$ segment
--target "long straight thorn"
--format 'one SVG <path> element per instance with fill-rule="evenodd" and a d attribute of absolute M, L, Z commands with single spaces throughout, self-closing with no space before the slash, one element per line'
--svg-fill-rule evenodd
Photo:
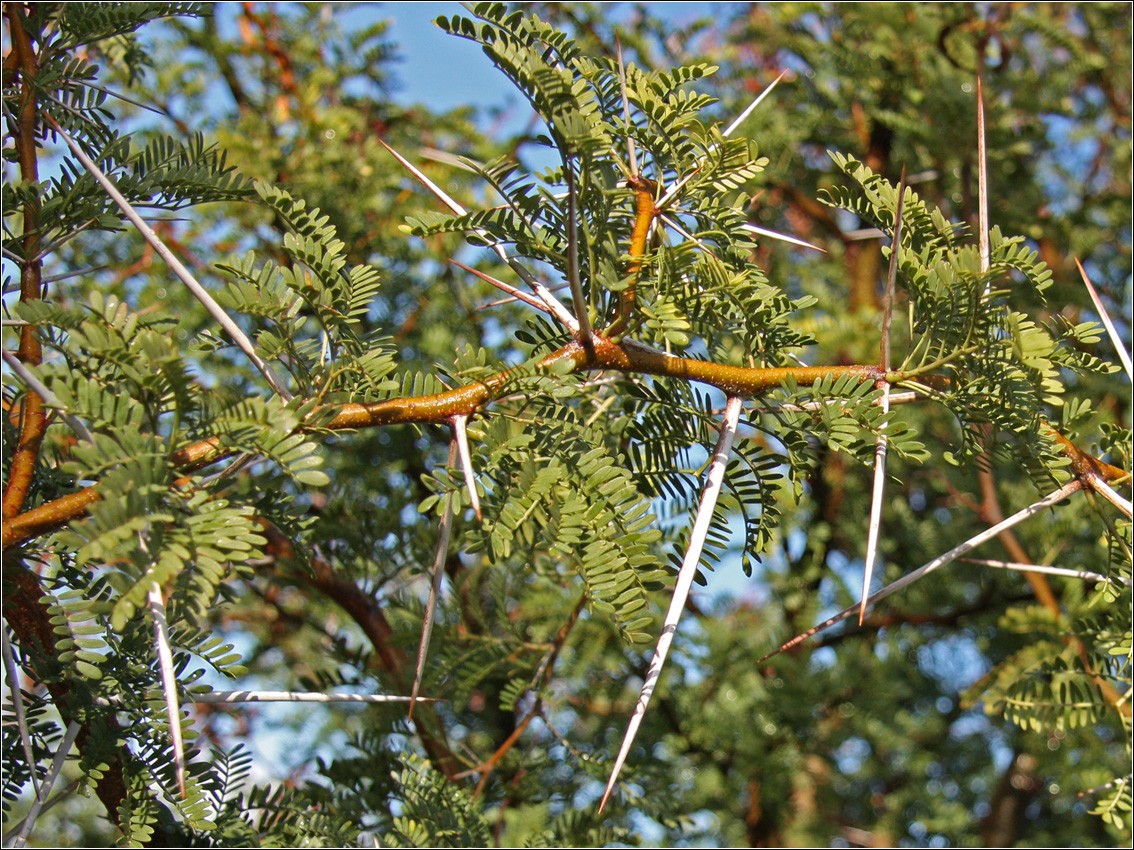
<path fill-rule="evenodd" d="M 868 603 L 874 603 L 883 599 L 965 554 L 981 544 L 1039 512 L 1054 505 L 1085 487 L 1082 481 L 1076 478 L 1063 487 L 993 526 L 979 533 L 963 543 L 923 565 L 913 572 L 897 580 L 869 597 Z M 758 664 L 801 643 L 808 638 L 853 615 L 858 606 L 852 606 L 793 638 L 759 660 Z"/>
<path fill-rule="evenodd" d="M 567 274 L 576 318 L 578 322 L 580 340 L 589 357 L 593 359 L 594 344 L 587 307 L 580 276 L 578 255 L 577 198 L 573 171 L 569 159 L 564 157 L 564 172 L 568 195 L 567 222 L 568 251 L 567 256 Z"/>
<path fill-rule="evenodd" d="M 716 504 L 723 485 L 725 471 L 737 429 L 742 402 L 739 397 L 733 396 L 727 402 L 719 438 L 707 476 L 705 486 L 689 543 L 663 624 L 662 630 L 641 691 L 598 809 L 601 813 L 611 795 L 655 689 L 693 582 Z"/>
<path fill-rule="evenodd" d="M 393 148 L 383 140 L 379 139 L 379 143 L 383 145 L 410 173 L 450 209 L 455 215 L 465 215 L 467 210 Z"/>
<path fill-rule="evenodd" d="M 0 349 L 0 355 L 4 361 L 28 386 L 32 390 L 41 397 L 46 405 L 65 411 L 66 407 L 26 366 L 6 349 Z M 94 437 L 84 424 L 72 414 L 63 411 L 62 416 L 74 433 L 82 439 L 94 445 Z"/>
<path fill-rule="evenodd" d="M 734 132 L 784 77 L 788 72 L 784 71 L 756 97 L 742 113 L 723 131 L 722 136 L 726 138 Z M 700 169 L 700 165 L 681 179 L 662 196 L 656 203 L 659 210 L 667 208 L 679 192 Z M 708 148 L 707 153 L 711 152 L 717 148 L 715 144 Z"/>
<path fill-rule="evenodd" d="M 658 219 L 662 224 L 669 227 L 696 245 L 709 256 L 716 257 L 712 250 L 704 243 L 680 224 L 677 219 L 664 215 L 659 214 Z"/>
<path fill-rule="evenodd" d="M 82 164 L 101 186 L 175 275 L 192 293 L 266 379 L 274 391 L 287 402 L 293 397 L 277 378 L 269 365 L 256 354 L 253 344 L 240 328 L 165 244 L 121 193 L 107 175 L 86 155 L 75 141 L 48 115 L 48 120 Z"/>
<path fill-rule="evenodd" d="M 421 637 L 407 716 L 408 720 L 412 720 L 423 676 L 433 626 L 436 607 L 444 574 L 444 566 L 447 555 L 453 520 L 453 495 L 450 493 L 445 496 L 438 543 L 430 589 L 425 611 Z M 458 449 L 455 437 L 450 443 L 447 465 L 450 469 L 456 462 Z"/>
<path fill-rule="evenodd" d="M 154 582 L 148 593 L 148 600 L 154 622 L 155 642 L 161 675 L 163 692 L 174 752 L 174 762 L 179 790 L 183 799 L 187 798 L 185 757 L 176 679 L 172 654 L 169 640 L 164 601 L 160 587 Z"/>
<path fill-rule="evenodd" d="M 1129 379 L 1134 379 L 1130 354 L 1126 350 L 1125 346 L 1115 327 L 1096 290 L 1079 260 L 1075 258 L 1076 264 L 1094 305 L 1100 317 L 1117 352 Z"/>
<path fill-rule="evenodd" d="M 1039 572 L 1053 575 L 1099 582 L 1114 581 L 1129 587 L 1132 583 L 1131 579 L 1116 575 L 1112 577 L 1089 571 L 1044 565 L 1028 564 L 998 560 L 967 558 L 963 558 L 962 561 L 995 568 L 1007 569 L 1022 572 Z"/>
<path fill-rule="evenodd" d="M 750 223 L 741 225 L 742 228 L 754 233 L 792 244 L 816 250 L 822 253 L 827 253 L 825 249 L 800 239 L 783 234 L 776 231 L 769 230 Z"/>
<path fill-rule="evenodd" d="M 788 71 L 783 71 L 772 81 L 728 127 L 722 134 L 726 138 L 732 134 L 748 117 L 771 92 L 782 79 L 787 75 Z"/>
<path fill-rule="evenodd" d="M 876 560 L 884 499 L 885 472 L 888 453 L 888 442 L 885 432 L 881 430 L 876 440 L 876 445 L 871 507 L 864 567 L 863 584 L 859 612 L 859 626 L 864 622 L 871 580 Z M 891 336 L 892 310 L 895 293 L 900 249 L 905 185 L 905 168 L 903 167 L 898 189 L 898 197 L 896 205 L 894 233 L 888 274 L 881 334 L 881 366 L 884 372 L 889 372 L 891 367 Z M 889 397 L 890 391 L 890 382 L 883 382 L 881 404 L 883 415 L 888 414 L 890 409 Z"/>
<path fill-rule="evenodd" d="M 27 722 L 19 675 L 13 651 L 9 639 L 7 622 L 3 622 L 0 628 L 0 640 L 2 644 L 3 663 L 10 690 L 15 715 L 24 754 L 30 773 L 34 795 L 38 798 L 40 789 L 36 772 L 33 768 L 35 761 L 32 751 L 30 732 Z"/>
<path fill-rule="evenodd" d="M 449 262 L 487 282 L 509 294 L 512 298 L 499 302 L 494 302 L 498 304 L 513 300 L 520 300 L 537 309 L 549 314 L 552 312 L 549 307 L 537 299 L 498 279 L 463 264 L 450 258 Z"/>
<path fill-rule="evenodd" d="M 628 156 L 630 164 L 630 177 L 639 177 L 639 171 L 636 153 L 636 149 L 632 133 L 632 127 L 626 82 L 626 75 L 620 40 L 616 33 L 617 58 L 619 70 L 619 77 L 624 115 L 627 131 L 627 140 Z"/>
<path fill-rule="evenodd" d="M 895 215 L 895 223 L 887 281 L 881 337 L 881 365 L 884 370 L 889 371 L 891 367 L 891 328 L 897 277 L 899 266 L 899 258 L 903 225 L 904 195 L 906 185 L 905 176 L 905 167 L 903 166 L 899 183 Z"/>
<path fill-rule="evenodd" d="M 981 271 L 986 274 L 990 269 L 989 212 L 986 130 L 982 75 L 978 74 L 977 79 L 978 182 L 978 234 Z M 986 285 L 984 296 L 988 297 L 991 283 Z"/>
<path fill-rule="evenodd" d="M 218 691 L 188 695 L 191 701 L 200 704 L 232 704 L 250 702 L 299 702 L 329 704 L 346 703 L 393 704 L 409 702 L 411 698 L 403 695 L 322 693 L 317 692 L 273 691 Z M 432 698 L 417 697 L 418 702 L 434 702 L 439 701 Z"/>

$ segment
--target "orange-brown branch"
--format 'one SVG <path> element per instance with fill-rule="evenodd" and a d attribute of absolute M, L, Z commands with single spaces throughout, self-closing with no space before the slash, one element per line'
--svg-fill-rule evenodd
<path fill-rule="evenodd" d="M 825 376 L 859 375 L 865 380 L 879 381 L 885 376 L 877 366 L 847 366 L 779 368 L 744 368 L 672 356 L 629 341 L 619 344 L 595 334 L 593 359 L 588 360 L 586 350 L 575 340 L 539 361 L 529 372 L 547 372 L 563 367 L 568 371 L 613 370 L 696 381 L 716 387 L 727 394 L 753 398 L 791 378 L 801 385 L 811 385 Z M 507 394 L 523 374 L 530 373 L 522 367 L 500 373 L 473 384 L 430 395 L 368 404 L 349 404 L 341 406 L 337 415 L 324 428 L 340 430 L 413 423 L 444 423 L 456 414 L 473 415 L 493 400 Z M 3 521 L 2 547 L 6 549 L 59 527 L 83 515 L 89 506 L 101 498 L 96 487 L 89 487 Z M 218 438 L 210 438 L 180 449 L 170 459 L 182 470 L 192 470 L 224 457 L 228 452 Z"/>
<path fill-rule="evenodd" d="M 1109 482 L 1116 482 L 1129 477 L 1129 473 L 1119 468 L 1104 462 L 1081 450 L 1063 435 L 1048 424 L 1044 423 L 1053 435 L 1063 452 L 1071 461 L 1072 468 L 1078 477 L 1085 480 L 1089 484 L 1092 477 L 1097 477 Z"/>
<path fill-rule="evenodd" d="M 607 337 L 616 338 L 627 330 L 636 298 L 636 288 L 641 267 L 641 258 L 644 256 L 651 227 L 657 214 L 654 198 L 656 184 L 639 176 L 635 176 L 629 179 L 629 185 L 635 190 L 637 202 L 636 218 L 632 233 L 629 253 L 632 259 L 628 269 L 630 280 L 626 288 L 619 294 L 618 305 L 618 315 L 606 333 Z"/>
<path fill-rule="evenodd" d="M 13 58 L 21 84 L 19 113 L 15 123 L 9 122 L 20 166 L 21 178 L 31 185 L 39 181 L 35 139 L 37 124 L 37 110 L 33 82 L 37 73 L 37 61 L 31 38 L 23 25 L 23 4 L 9 3 L 4 8 L 9 24 Z M 43 401 L 36 393 L 28 393 L 23 400 L 19 435 L 3 496 L 2 509 L 5 518 L 17 515 L 24 506 L 31 484 L 47 422 Z M 40 244 L 40 204 L 30 193 L 24 205 L 20 301 L 25 302 L 40 298 L 42 285 L 41 262 L 38 257 Z M 26 326 L 21 329 L 18 357 L 25 364 L 38 365 L 42 358 L 41 346 L 34 326 Z"/>
<path fill-rule="evenodd" d="M 446 423 L 455 415 L 471 416 L 496 399 L 508 394 L 523 375 L 563 368 L 569 371 L 612 370 L 694 381 L 715 387 L 728 394 L 753 399 L 791 378 L 800 386 L 811 386 L 822 378 L 852 375 L 875 382 L 895 378 L 876 365 L 857 365 L 781 368 L 745 368 L 673 356 L 630 341 L 616 343 L 599 334 L 593 335 L 594 355 L 591 359 L 579 341 L 571 342 L 540 360 L 534 367 L 510 369 L 475 383 L 431 395 L 366 404 L 339 405 L 337 415 L 324 426 L 332 431 L 402 424 Z M 89 506 L 101 498 L 96 487 L 89 487 L 3 521 L 2 546 L 6 549 L 48 532 L 82 516 Z M 182 470 L 194 470 L 229 454 L 218 438 L 210 438 L 180 449 L 170 459 Z M 1125 476 L 1126 472 L 1092 458 L 1100 475 L 1111 482 Z"/>

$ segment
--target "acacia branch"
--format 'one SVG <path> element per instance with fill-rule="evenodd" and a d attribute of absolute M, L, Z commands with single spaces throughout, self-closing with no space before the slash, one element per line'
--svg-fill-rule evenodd
<path fill-rule="evenodd" d="M 22 181 L 27 185 L 38 184 L 38 164 L 35 137 L 38 123 L 34 81 L 38 73 L 37 60 L 31 37 L 23 25 L 23 3 L 6 3 L 3 8 L 8 20 L 12 54 L 20 81 L 20 105 L 16 120 L 8 113 L 8 127 L 16 148 Z M 19 436 L 10 467 L 2 501 L 3 517 L 16 516 L 24 506 L 33 478 L 42 440 L 48 425 L 43 398 L 34 393 L 26 393 L 22 404 Z M 20 303 L 40 299 L 42 287 L 42 260 L 40 254 L 40 205 L 36 193 L 28 193 L 24 201 L 23 220 L 23 256 L 20 261 L 21 272 Z M 20 330 L 19 361 L 30 366 L 38 365 L 42 359 L 41 346 L 34 326 L 26 325 Z"/>
<path fill-rule="evenodd" d="M 636 296 L 636 287 L 649 234 L 658 210 L 654 202 L 654 193 L 656 184 L 635 174 L 630 177 L 629 184 L 635 191 L 637 202 L 637 209 L 629 253 L 632 258 L 628 271 L 631 282 L 618 294 L 618 315 L 606 332 L 605 336 L 616 339 L 628 328 Z"/>
<path fill-rule="evenodd" d="M 37 147 L 38 109 L 34 83 L 39 70 L 32 38 L 24 26 L 25 9 L 22 3 L 4 3 L 4 13 L 9 26 L 12 59 L 21 84 L 20 104 L 16 120 L 7 112 L 7 125 L 16 149 L 22 181 L 31 185 L 38 183 Z M 21 562 L 7 558 L 4 567 L 3 615 L 20 645 L 30 656 L 54 663 L 55 635 L 45 605 L 39 604 L 44 594 L 37 576 Z M 19 514 L 26 501 L 48 423 L 43 398 L 35 391 L 26 392 L 21 406 L 20 433 L 10 466 L 2 503 L 5 528 L 9 518 Z M 24 201 L 20 296 L 21 303 L 42 298 L 41 206 L 33 192 Z M 71 688 L 65 680 L 41 675 L 46 671 L 27 671 L 45 682 L 53 702 L 81 753 L 100 756 L 92 742 L 92 721 L 75 726 L 70 705 Z M 126 757 L 121 751 L 117 759 L 109 756 L 95 791 L 111 819 L 117 823 L 122 805 L 127 798 L 122 759 Z M 27 367 L 40 364 L 43 352 L 35 328 L 27 324 L 21 328 L 17 359 Z M 120 727 L 112 714 L 97 719 L 103 728 L 96 738 L 116 737 Z M 77 504 L 88 505 L 97 499 L 97 495 L 69 498 L 63 507 L 73 510 Z M 151 840 L 151 846 L 165 846 L 164 834 L 157 830 Z"/>
<path fill-rule="evenodd" d="M 615 343 L 599 334 L 593 334 L 594 357 L 589 360 L 581 342 L 571 342 L 531 366 L 507 370 L 468 385 L 430 395 L 373 403 L 336 406 L 338 414 L 322 427 L 332 431 L 402 424 L 442 424 L 459 415 L 470 416 L 481 411 L 487 404 L 514 391 L 516 381 L 526 375 L 552 372 L 563 368 L 567 371 L 616 370 L 631 374 L 647 374 L 709 384 L 728 394 L 750 399 L 776 387 L 789 378 L 801 386 L 811 386 L 822 378 L 852 375 L 876 382 L 887 377 L 877 365 L 862 365 L 782 368 L 747 368 L 676 357 L 632 341 Z M 101 497 L 96 484 L 3 521 L 2 545 L 5 550 L 80 518 Z M 191 471 L 228 456 L 229 450 L 215 436 L 172 452 L 171 462 L 183 471 Z"/>
<path fill-rule="evenodd" d="M 482 381 L 434 394 L 373 403 L 337 405 L 338 414 L 321 428 L 325 430 L 343 430 L 403 424 L 444 424 L 457 415 L 473 416 L 490 403 L 511 393 L 522 376 L 566 368 L 568 372 L 611 370 L 700 382 L 745 399 L 755 398 L 792 378 L 798 386 L 811 386 L 823 378 L 853 375 L 865 380 L 894 382 L 902 379 L 899 373 L 884 373 L 878 365 L 860 365 L 777 368 L 745 368 L 673 356 L 628 339 L 618 344 L 600 334 L 594 334 L 594 359 L 588 362 L 585 349 L 575 340 L 530 366 L 503 371 Z M 51 531 L 84 515 L 90 505 L 102 499 L 96 484 L 3 521 L 2 544 L 3 551 Z M 172 453 L 171 462 L 187 473 L 227 456 L 229 452 L 215 436 L 184 447 Z M 1129 473 L 1076 450 L 1071 455 L 1068 441 L 1060 443 L 1073 461 L 1082 464 L 1088 457 L 1096 474 L 1109 483 L 1127 478 Z M 922 376 L 922 381 L 938 376 Z"/>

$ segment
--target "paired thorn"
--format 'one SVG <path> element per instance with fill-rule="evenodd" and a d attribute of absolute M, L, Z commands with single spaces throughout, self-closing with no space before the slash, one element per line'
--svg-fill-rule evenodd
<path fill-rule="evenodd" d="M 552 293 L 547 287 L 540 283 L 518 262 L 509 256 L 502 245 L 484 230 L 476 230 L 476 235 L 486 240 L 500 259 L 507 264 L 532 288 L 536 295 L 547 307 L 550 313 L 573 332 L 578 332 L 581 324 Z M 384 141 L 379 139 L 380 143 L 424 186 L 455 214 L 460 216 L 467 213 L 464 207 L 456 201 L 399 153 Z"/>
<path fill-rule="evenodd" d="M 55 131 L 61 136 L 72 152 L 118 206 L 139 232 L 166 264 L 206 309 L 263 376 L 275 392 L 286 401 L 290 401 L 292 396 L 274 374 L 269 365 L 256 354 L 253 344 L 236 323 L 213 298 L 157 235 L 121 193 L 110 179 L 82 150 L 79 146 L 50 116 L 45 116 Z"/>
<path fill-rule="evenodd" d="M 154 623 L 155 641 L 161 676 L 163 693 L 174 753 L 174 762 L 179 790 L 183 800 L 187 798 L 186 777 L 186 768 L 180 712 L 177 690 L 177 683 L 168 632 L 164 601 L 160 588 L 155 581 L 148 593 L 148 601 Z"/>
<path fill-rule="evenodd" d="M 565 157 L 563 161 L 567 193 L 567 275 L 578 325 L 578 336 L 590 359 L 594 359 L 594 344 L 586 300 L 583 292 L 579 268 L 578 252 L 577 213 L 577 199 L 574 174 L 569 160 Z"/>
<path fill-rule="evenodd" d="M 736 434 L 742 402 L 739 397 L 731 396 L 727 403 L 718 441 L 706 479 L 704 490 L 687 549 L 664 621 L 662 630 L 641 691 L 598 809 L 601 814 L 611 795 L 655 689 L 693 582 L 716 504 L 723 485 L 725 471 Z"/>
<path fill-rule="evenodd" d="M 453 495 L 449 492 L 444 498 L 444 506 L 441 520 L 438 546 L 434 564 L 431 584 L 424 615 L 421 639 L 417 659 L 408 712 L 408 720 L 412 720 L 419 693 L 429 646 L 437 602 L 444 573 L 444 566 L 447 555 L 453 520 Z M 458 442 L 455 436 L 450 443 L 447 466 L 451 468 L 457 462 Z"/>
<path fill-rule="evenodd" d="M 1092 491 L 1097 493 L 1115 506 L 1129 519 L 1134 518 L 1131 502 L 1120 495 L 1109 484 L 1102 475 L 1095 472 L 1088 472 L 1085 476 L 1085 483 Z"/>
<path fill-rule="evenodd" d="M 892 583 L 869 597 L 868 603 L 874 603 L 893 594 L 941 567 L 959 558 L 981 544 L 1034 515 L 1058 503 L 1086 486 L 1081 480 L 1075 479 L 1063 487 L 966 541 L 923 565 L 913 572 Z M 801 643 L 810 637 L 851 616 L 858 610 L 858 606 L 852 606 L 793 638 L 759 660 L 758 664 Z"/>
<path fill-rule="evenodd" d="M 858 622 L 860 626 L 864 623 L 871 581 L 876 560 L 884 500 L 884 492 L 888 451 L 888 440 L 883 429 L 878 435 L 876 442 L 872 496 L 864 568 L 863 581 Z M 887 281 L 881 335 L 881 368 L 885 374 L 891 370 L 891 326 L 901 243 L 905 182 L 905 168 L 903 167 L 899 183 L 895 214 L 895 223 Z M 884 416 L 890 411 L 890 383 L 883 380 L 881 403 Z"/>
<path fill-rule="evenodd" d="M 1103 324 L 1107 331 L 1112 343 L 1115 347 L 1129 380 L 1134 380 L 1134 373 L 1132 367 L 1131 358 L 1096 290 L 1079 260 L 1075 257 L 1075 263 L 1086 286 L 1089 294 Z"/>

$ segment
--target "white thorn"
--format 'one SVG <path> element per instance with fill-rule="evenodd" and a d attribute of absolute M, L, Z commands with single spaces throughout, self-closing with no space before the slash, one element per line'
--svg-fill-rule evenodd
<path fill-rule="evenodd" d="M 784 71 L 756 97 L 753 101 L 729 126 L 721 135 L 726 138 L 747 118 L 788 72 Z M 665 209 L 677 194 L 701 168 L 697 167 L 691 171 L 667 192 L 662 197 L 656 204 L 657 210 Z M 706 155 L 715 150 L 717 146 L 714 144 L 707 149 Z"/>
<path fill-rule="evenodd" d="M 1129 380 L 1134 380 L 1130 355 L 1126 350 L 1125 346 L 1115 327 L 1096 290 L 1079 260 L 1076 257 L 1075 261 L 1094 305 L 1107 331 L 1112 343 L 1115 347 Z"/>
<path fill-rule="evenodd" d="M 740 226 L 754 233 L 778 240 L 826 253 L 825 249 L 800 239 L 760 227 L 753 224 L 747 223 Z"/>
<path fill-rule="evenodd" d="M 627 142 L 631 176 L 635 177 L 639 175 L 635 144 L 633 139 L 632 128 L 626 83 L 626 76 L 620 40 L 616 35 L 617 57 L 624 116 L 627 127 Z"/>
<path fill-rule="evenodd" d="M 92 434 L 82 422 L 70 413 L 65 412 L 66 406 L 20 361 L 13 355 L 5 349 L 0 349 L 0 355 L 5 363 L 37 394 L 41 397 L 46 405 L 63 411 L 62 416 L 74 433 L 82 439 L 94 445 L 94 438 Z"/>
<path fill-rule="evenodd" d="M 877 556 L 878 541 L 883 510 L 886 461 L 888 453 L 888 441 L 884 432 L 880 432 L 876 440 L 875 460 L 872 495 L 859 615 L 859 626 L 864 622 L 872 576 Z M 881 366 L 884 372 L 889 372 L 891 365 L 891 338 L 892 308 L 895 294 L 901 238 L 905 183 L 905 172 L 903 167 L 902 177 L 899 183 L 896 207 L 894 233 L 888 273 L 881 336 Z M 885 382 L 882 389 L 881 405 L 884 415 L 889 412 L 890 384 Z"/>
<path fill-rule="evenodd" d="M 39 815 L 47 802 L 47 797 L 64 765 L 68 754 L 80 730 L 78 722 L 73 721 L 68 724 L 66 733 L 57 750 L 45 783 L 40 786 L 40 794 L 34 799 L 31 807 L 23 822 L 19 832 L 14 839 L 11 846 L 15 848 L 20 848 L 24 847 Z"/>
<path fill-rule="evenodd" d="M 194 703 L 215 704 L 228 704 L 248 702 L 298 702 L 321 703 L 408 703 L 412 697 L 397 695 L 367 694 L 329 694 L 314 692 L 275 691 L 245 691 L 212 692 L 190 695 L 189 699 Z M 417 697 L 417 702 L 432 702 L 437 701 L 430 698 Z"/>
<path fill-rule="evenodd" d="M 611 795 L 654 691 L 692 585 L 718 497 L 723 485 L 725 471 L 737 429 L 742 400 L 735 396 L 728 399 L 718 441 L 706 479 L 704 490 L 687 549 L 664 621 L 662 630 L 641 691 L 599 806 L 600 814 Z"/>
<path fill-rule="evenodd" d="M 1126 586 L 1131 586 L 1131 580 L 1122 576 L 1115 576 L 1111 578 L 1094 572 L 1044 565 L 1027 564 L 998 560 L 963 558 L 964 561 L 985 566 L 1023 572 L 1035 572 L 1080 579 L 1101 582 L 1111 580 L 1116 581 Z"/>
<path fill-rule="evenodd" d="M 767 86 L 752 102 L 729 126 L 722 134 L 726 138 L 742 124 L 754 110 L 771 92 L 780 81 L 787 75 L 788 71 L 782 71 L 780 75 Z"/>
<path fill-rule="evenodd" d="M 874 603 L 883 599 L 965 554 L 993 537 L 1066 498 L 1084 488 L 1084 484 L 1077 479 L 988 529 L 979 533 L 963 543 L 923 565 L 913 572 L 897 580 L 869 597 L 868 604 Z M 798 635 L 761 659 L 759 663 L 802 642 L 811 636 L 853 615 L 859 608 L 851 606 L 807 631 Z"/>
<path fill-rule="evenodd" d="M 186 766 L 176 679 L 171 649 L 169 641 L 164 602 L 160 588 L 155 581 L 148 593 L 148 600 L 154 622 L 155 639 L 164 697 L 174 753 L 174 761 L 179 790 L 183 799 L 187 797 L 186 778 Z"/>
<path fill-rule="evenodd" d="M 29 769 L 34 795 L 38 798 L 40 791 L 31 744 L 30 732 L 28 727 L 18 671 L 13 651 L 9 639 L 7 622 L 3 622 L 0 632 L 4 667 L 10 689 L 13 706 L 22 746 Z"/>
<path fill-rule="evenodd" d="M 102 187 L 171 270 L 200 302 L 266 379 L 274 391 L 286 401 L 290 401 L 292 396 L 277 379 L 269 365 L 256 354 L 252 342 L 148 225 L 112 182 L 65 131 L 52 121 L 52 126 L 61 136 L 74 154 Z"/>
<path fill-rule="evenodd" d="M 473 469 L 467 436 L 467 416 L 463 414 L 453 415 L 452 422 L 453 431 L 457 445 L 459 458 L 469 496 L 470 504 L 479 522 L 483 520 L 476 484 L 475 474 Z"/>
<path fill-rule="evenodd" d="M 981 271 L 986 274 L 990 269 L 990 258 L 987 157 L 985 115 L 982 78 L 978 73 L 977 79 L 978 169 L 978 235 Z M 991 281 L 986 286 L 984 294 L 985 300 L 989 296 Z"/>
<path fill-rule="evenodd" d="M 878 542 L 884 499 L 884 489 L 886 473 L 886 462 L 888 451 L 888 442 L 884 433 L 879 433 L 876 443 L 871 506 L 866 551 L 864 559 L 863 585 L 859 610 L 859 626 L 864 622 L 872 576 L 877 556 Z M 883 386 L 882 405 L 884 413 L 889 411 L 889 384 Z"/>

